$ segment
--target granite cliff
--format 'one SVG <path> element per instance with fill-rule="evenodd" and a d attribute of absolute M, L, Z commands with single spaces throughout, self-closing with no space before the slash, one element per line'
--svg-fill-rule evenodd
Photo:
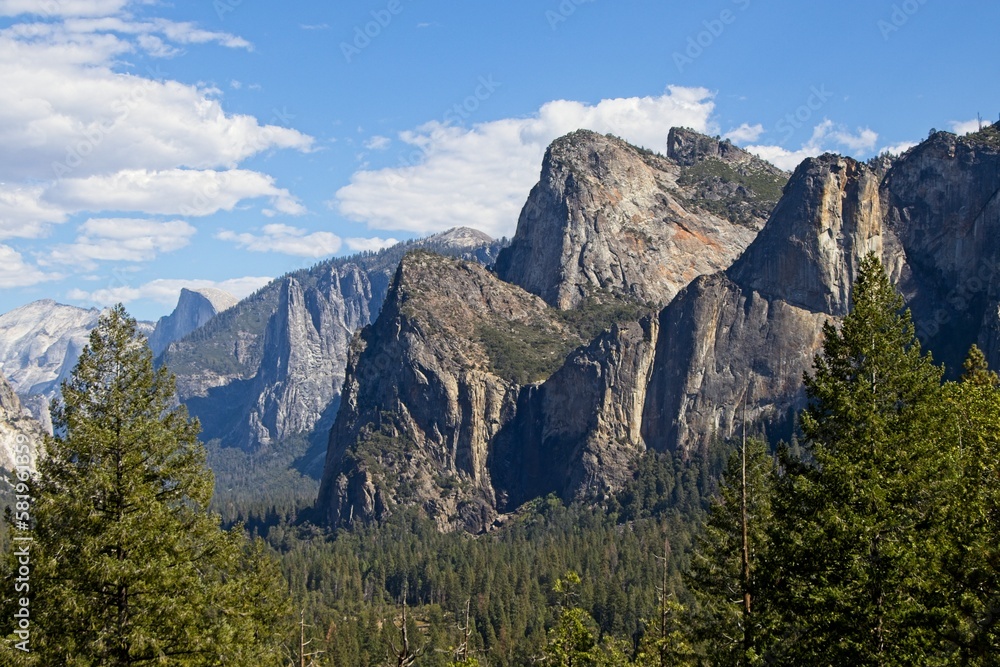
<path fill-rule="evenodd" d="M 41 424 L 29 416 L 23 408 L 13 389 L 4 376 L 0 374 L 0 468 L 13 471 L 20 465 L 34 470 L 38 458 L 44 451 L 45 432 Z"/>
<path fill-rule="evenodd" d="M 522 211 L 510 247 L 501 252 L 496 267 L 499 278 L 518 285 L 562 309 L 575 308 L 594 291 L 605 291 L 619 297 L 663 306 L 696 276 L 724 269 L 748 246 L 778 199 L 787 174 L 736 147 L 687 130 L 674 129 L 670 132 L 666 157 L 632 146 L 619 139 L 581 130 L 556 140 L 546 152 L 539 183 L 533 188 Z"/>
<path fill-rule="evenodd" d="M 350 341 L 358 329 L 375 321 L 400 258 L 408 250 L 421 246 L 483 262 L 493 262 L 500 245 L 477 230 L 459 228 L 423 239 L 405 243 L 377 252 L 327 260 L 309 268 L 278 278 L 180 340 L 172 343 L 158 359 L 177 375 L 178 397 L 202 423 L 204 441 L 216 440 L 224 447 L 236 447 L 248 452 L 272 451 L 290 438 L 321 433 L 322 443 L 306 464 L 318 476 L 321 467 L 325 441 L 337 409 Z"/>
<path fill-rule="evenodd" d="M 549 308 L 489 273 L 442 260 L 405 260 L 394 285 L 389 309 L 355 342 L 339 414 L 332 430 L 318 507 L 333 526 L 380 519 L 401 503 L 418 504 L 445 529 L 483 530 L 497 515 L 550 492 L 568 499 L 601 497 L 620 488 L 646 449 L 692 453 L 716 438 L 732 437 L 745 422 L 775 438 L 789 435 L 804 398 L 802 381 L 822 343 L 822 326 L 847 314 L 860 258 L 878 253 L 912 309 L 919 335 L 936 356 L 954 366 L 972 342 L 980 342 L 995 367 L 1000 361 L 1000 251 L 1000 127 L 965 137 L 939 133 L 897 159 L 863 163 L 833 154 L 807 160 L 796 169 L 762 231 L 749 234 L 745 252 L 712 257 L 723 267 L 711 273 L 691 266 L 687 249 L 659 255 L 634 243 L 639 229 L 669 229 L 688 215 L 732 240 L 743 216 L 760 204 L 752 198 L 722 203 L 729 219 L 691 202 L 728 186 L 705 177 L 699 165 L 761 168 L 732 146 L 685 133 L 671 133 L 668 158 L 656 157 L 594 133 L 575 133 L 550 147 L 539 185 L 531 193 L 512 243 L 497 260 L 497 276 L 543 298 Z M 541 374 L 500 373 L 495 353 L 520 343 L 520 350 L 556 355 L 560 344 L 568 346 L 561 358 L 546 358 Z M 573 327 L 610 303 L 633 304 L 628 317 L 621 311 L 586 332 Z M 682 197 L 664 187 L 680 168 L 703 175 Z M 655 316 L 644 315 L 640 303 L 667 303 Z M 719 237 L 706 236 L 699 251 L 717 251 Z M 666 279 L 659 267 L 672 260 L 681 271 Z M 658 207 L 665 201 L 677 217 L 665 222 Z M 667 194 L 641 198 L 655 188 Z M 690 270 L 689 285 L 678 277 Z"/>
<path fill-rule="evenodd" d="M 235 305 L 238 299 L 227 292 L 213 288 L 204 288 L 192 289 L 182 288 L 179 297 L 177 305 L 171 314 L 160 319 L 147 340 L 154 355 L 159 355 L 174 341 L 180 339 L 206 323 L 219 313 Z"/>

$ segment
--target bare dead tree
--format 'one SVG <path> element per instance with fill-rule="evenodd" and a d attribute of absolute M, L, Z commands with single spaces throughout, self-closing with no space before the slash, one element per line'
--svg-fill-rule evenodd
<path fill-rule="evenodd" d="M 399 646 L 390 638 L 389 643 L 394 661 L 395 667 L 411 667 L 419 657 L 421 657 L 426 649 L 426 644 L 416 649 L 412 648 L 409 635 L 409 630 L 407 626 L 407 606 L 408 586 L 404 582 L 401 604 L 401 642 Z"/>

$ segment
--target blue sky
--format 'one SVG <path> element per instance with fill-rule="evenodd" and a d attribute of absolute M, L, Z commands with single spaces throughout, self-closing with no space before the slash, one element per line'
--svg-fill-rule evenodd
<path fill-rule="evenodd" d="M 937 0 L 809 2 L 742 0 L 699 2 L 624 0 L 513 0 L 501 3 L 419 0 L 278 3 L 243 0 L 0 0 L 0 281 L 0 313 L 43 297 L 87 307 L 122 301 L 141 319 L 169 313 L 182 286 L 216 285 L 243 297 L 272 277 L 317 261 L 465 224 L 495 235 L 512 235 L 520 207 L 537 177 L 544 148 L 554 138 L 581 126 L 617 135 L 663 152 L 668 128 L 678 124 L 727 137 L 790 170 L 805 156 L 832 150 L 864 159 L 884 149 L 899 151 L 925 137 L 931 127 L 961 132 L 974 129 L 977 112 L 992 122 L 1000 113 L 998 86 L 1000 3 Z"/>

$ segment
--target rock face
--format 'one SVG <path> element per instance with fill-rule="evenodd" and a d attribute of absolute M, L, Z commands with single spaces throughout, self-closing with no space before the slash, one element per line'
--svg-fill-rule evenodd
<path fill-rule="evenodd" d="M 95 327 L 100 313 L 97 309 L 86 309 L 60 304 L 50 300 L 40 300 L 0 315 L 0 367 L 18 394 L 43 394 L 53 398 L 58 392 L 60 383 L 68 376 L 88 340 L 90 330 Z"/>
<path fill-rule="evenodd" d="M 658 326 L 656 318 L 646 317 L 637 322 L 615 325 L 588 345 L 572 352 L 564 365 L 542 384 L 526 386 L 520 393 L 515 415 L 498 433 L 491 446 L 490 469 L 500 511 L 511 511 L 528 500 L 554 493 L 567 500 L 600 498 L 607 493 L 619 490 L 630 477 L 636 458 L 647 449 L 641 431 L 641 417 L 653 365 Z"/>
<path fill-rule="evenodd" d="M 12 471 L 21 466 L 34 471 L 38 457 L 44 452 L 43 442 L 45 434 L 41 425 L 25 413 L 13 389 L 4 377 L 0 374 L 0 468 Z"/>
<path fill-rule="evenodd" d="M 318 477 L 321 469 L 326 438 L 337 410 L 350 341 L 358 329 L 375 321 L 399 261 L 406 251 L 421 246 L 483 262 L 493 262 L 500 246 L 478 230 L 459 228 L 418 241 L 403 243 L 380 252 L 333 259 L 279 278 L 167 348 L 159 359 L 177 376 L 179 398 L 201 422 L 203 440 L 218 439 L 222 445 L 251 451 L 273 449 L 292 436 L 315 437 L 319 445 L 310 464 Z"/>
<path fill-rule="evenodd" d="M 497 373 L 491 359 L 486 329 L 524 326 L 571 345 L 578 342 L 542 300 L 496 278 L 479 265 L 420 251 L 407 255 L 401 262 L 388 298 L 376 323 L 363 331 L 352 349 L 338 417 L 331 433 L 318 504 L 333 526 L 380 519 L 400 502 L 416 502 L 445 529 L 461 526 L 474 531 L 484 528 L 496 515 L 496 502 L 488 464 L 488 444 L 513 414 L 521 387 Z"/>
<path fill-rule="evenodd" d="M 476 533 L 488 527 L 497 515 L 541 494 L 555 493 L 567 499 L 596 497 L 623 484 L 644 447 L 639 424 L 658 326 L 654 317 L 610 327 L 588 345 L 578 325 L 537 297 L 500 280 L 479 265 L 418 251 L 404 257 L 385 305 L 375 324 L 364 329 L 352 348 L 339 412 L 331 434 L 318 505 L 329 523 L 338 526 L 381 519 L 401 504 L 417 504 L 444 529 L 462 528 Z M 531 360 L 531 369 L 509 365 L 510 359 Z"/>
<path fill-rule="evenodd" d="M 599 259 L 630 233 L 622 224 L 607 224 L 613 193 L 623 193 L 621 201 L 640 201 L 630 187 L 650 174 L 631 155 L 631 171 L 608 157 L 624 149 L 613 140 L 587 135 L 593 150 L 563 139 L 550 149 L 542 177 L 520 219 L 517 238 L 498 260 L 497 271 L 562 309 L 571 306 L 585 310 L 532 309 L 528 301 L 485 298 L 487 294 L 518 294 L 480 271 L 472 281 L 447 260 L 404 263 L 388 309 L 355 345 L 341 409 L 332 433 L 319 506 L 333 525 L 376 520 L 406 501 L 420 505 L 445 528 L 483 529 L 494 515 L 551 492 L 568 499 L 598 498 L 621 487 L 639 454 L 648 449 L 692 453 L 716 438 L 736 437 L 745 422 L 772 438 L 788 436 L 805 398 L 801 381 L 822 345 L 822 326 L 849 313 L 852 287 L 862 256 L 878 253 L 912 309 L 918 333 L 936 355 L 956 367 L 972 342 L 979 342 L 995 366 L 1000 360 L 1000 126 L 962 139 L 941 132 L 892 163 L 882 160 L 867 165 L 833 154 L 807 160 L 794 172 L 765 227 L 727 270 L 697 277 L 655 316 L 622 321 L 570 352 L 544 376 L 514 382 L 482 359 L 492 354 L 485 326 L 533 349 L 545 343 L 545 336 L 570 336 L 564 325 L 590 317 L 587 291 L 598 286 L 625 298 L 652 294 L 649 282 L 621 262 L 618 283 L 600 278 Z M 747 159 L 732 147 L 689 133 L 671 133 L 669 159 L 685 170 L 715 159 L 738 168 Z M 550 330 L 537 337 L 520 325 L 527 313 L 547 314 Z M 570 213 L 581 198 L 570 192 L 584 192 L 604 214 Z M 720 185 L 704 178 L 698 186 L 703 195 Z M 591 164 L 590 176 L 580 176 L 579 164 Z M 564 157 L 575 150 L 590 157 Z"/>
<path fill-rule="evenodd" d="M 1000 201 L 1000 128 L 990 128 L 965 138 L 941 132 L 905 154 L 887 170 L 880 164 L 875 171 L 850 159 L 830 155 L 803 163 L 789 182 L 786 193 L 764 230 L 736 263 L 724 273 L 698 279 L 661 313 L 660 340 L 643 420 L 643 434 L 649 447 L 689 450 L 704 445 L 712 436 L 730 437 L 741 424 L 744 401 L 748 421 L 769 425 L 772 435 L 788 435 L 792 415 L 804 402 L 801 379 L 821 345 L 820 325 L 846 315 L 859 259 L 870 251 L 879 255 L 911 308 L 918 336 L 938 361 L 956 373 L 971 343 L 979 343 L 993 366 L 1000 364 Z"/>
<path fill-rule="evenodd" d="M 963 138 L 942 131 L 906 153 L 894 165 L 883 182 L 882 197 L 886 211 L 886 226 L 897 236 L 905 252 L 896 269 L 909 306 L 913 311 L 919 337 L 933 350 L 936 359 L 958 369 L 971 343 L 979 343 L 993 368 L 1000 365 L 1000 328 L 997 323 L 1000 301 L 1000 123 Z"/>
<path fill-rule="evenodd" d="M 667 158 L 633 147 L 621 140 L 587 131 L 577 131 L 554 142 L 546 153 L 539 183 L 533 188 L 523 209 L 511 245 L 497 258 L 497 274 L 504 280 L 518 285 L 562 309 L 578 307 L 593 291 L 602 290 L 637 301 L 663 305 L 696 276 L 724 269 L 749 245 L 775 202 L 788 175 L 737 148 L 688 131 L 674 130 L 669 137 L 670 153 Z M 701 144 L 713 147 L 696 155 Z"/>
<path fill-rule="evenodd" d="M 212 317 L 236 304 L 238 299 L 227 292 L 213 288 L 203 288 L 192 290 L 182 287 L 176 308 L 170 315 L 163 317 L 157 322 L 154 330 L 148 337 L 150 347 L 155 355 L 162 353 L 171 342 L 180 339 L 209 321 Z"/>
<path fill-rule="evenodd" d="M 790 412 L 802 406 L 804 400 L 801 379 L 822 344 L 822 323 L 848 313 L 851 289 L 861 258 L 871 252 L 883 254 L 882 214 L 877 176 L 866 166 L 849 158 L 828 155 L 804 161 L 793 175 L 771 219 L 741 258 L 727 271 L 697 279 L 662 311 L 654 368 L 643 417 L 643 434 L 649 446 L 663 450 L 691 450 L 703 447 L 714 437 L 731 438 L 745 415 L 749 422 L 765 423 L 780 431 L 789 426 Z"/>

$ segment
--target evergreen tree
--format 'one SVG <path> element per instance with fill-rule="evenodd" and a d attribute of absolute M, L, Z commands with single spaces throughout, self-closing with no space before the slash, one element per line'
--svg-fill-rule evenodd
<path fill-rule="evenodd" d="M 53 412 L 56 436 L 47 442 L 47 454 L 32 485 L 35 499 L 32 556 L 32 664 L 116 667 L 143 664 L 188 665 L 278 665 L 288 599 L 276 564 L 267 556 L 261 543 L 248 544 L 240 527 L 226 533 L 207 509 L 214 481 L 205 466 L 205 451 L 197 439 L 198 425 L 174 404 L 174 381 L 164 368 L 154 370 L 151 352 L 121 304 L 103 314 L 70 378 L 62 386 L 62 405 Z"/>
<path fill-rule="evenodd" d="M 948 384 L 949 406 L 954 415 L 954 447 L 958 473 L 953 493 L 946 499 L 948 515 L 946 549 L 941 552 L 940 567 L 947 583 L 942 589 L 948 593 L 944 602 L 950 613 L 936 626 L 942 629 L 944 639 L 955 648 L 957 662 L 964 665 L 995 665 L 1000 651 L 1000 379 L 995 372 L 988 370 L 983 353 L 974 345 L 965 363 L 965 372 L 960 382 Z"/>
<path fill-rule="evenodd" d="M 840 329 L 827 323 L 823 350 L 805 381 L 809 404 L 800 417 L 808 462 L 796 462 L 785 456 L 786 472 L 776 493 L 773 557 L 774 595 L 783 613 L 783 641 L 774 648 L 774 660 L 781 664 L 880 665 L 934 665 L 938 652 L 932 627 L 935 560 L 942 547 L 938 540 L 950 475 L 942 406 L 941 369 L 922 353 L 909 314 L 876 258 L 870 255 L 863 260 L 853 294 L 853 307 Z"/>
<path fill-rule="evenodd" d="M 768 532 L 772 524 L 771 500 L 776 472 L 773 458 L 764 441 L 750 438 L 730 457 L 719 497 L 712 505 L 704 534 L 700 538 L 687 582 L 701 604 L 694 624 L 705 654 L 713 665 L 739 666 L 756 664 L 762 655 L 767 628 L 769 610 L 764 592 L 766 575 L 760 568 L 770 544 Z"/>

